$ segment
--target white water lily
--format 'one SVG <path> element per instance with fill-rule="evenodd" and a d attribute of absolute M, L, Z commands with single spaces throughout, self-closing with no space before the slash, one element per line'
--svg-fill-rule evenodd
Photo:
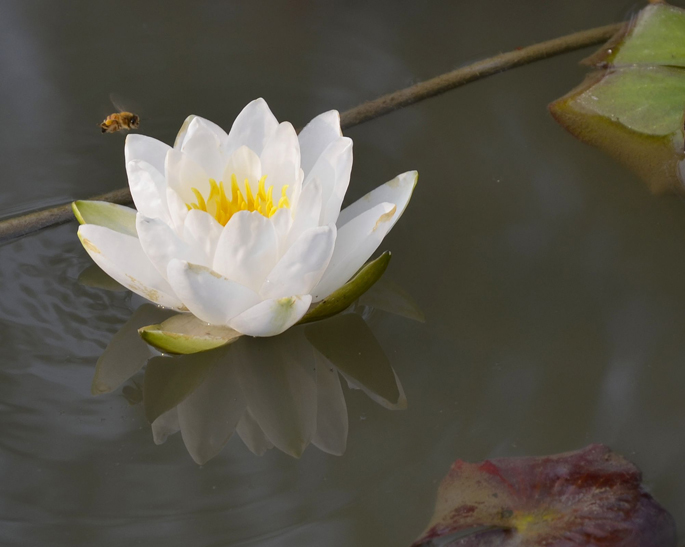
<path fill-rule="evenodd" d="M 416 171 L 404 173 L 340 211 L 350 178 L 352 163 L 352 140 L 342 136 L 338 112 L 332 110 L 316 117 L 297 135 L 290 122 L 279 123 L 262 98 L 249 103 L 237 117 L 229 133 L 205 119 L 191 115 L 182 126 L 173 147 L 143 135 L 128 135 L 124 149 L 130 189 L 137 210 L 104 203 L 79 229 L 79 238 L 94 261 L 118 282 L 151 301 L 168 308 L 190 312 L 206 323 L 225 326 L 249 336 L 274 336 L 298 322 L 310 307 L 346 283 L 374 252 L 406 208 L 417 180 Z"/>

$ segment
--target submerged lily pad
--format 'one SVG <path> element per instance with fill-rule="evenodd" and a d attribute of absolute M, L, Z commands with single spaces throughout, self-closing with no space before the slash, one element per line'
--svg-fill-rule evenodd
<path fill-rule="evenodd" d="M 179 354 L 191 354 L 211 350 L 228 344 L 238 339 L 241 335 L 236 331 L 228 327 L 211 325 L 207 324 L 191 314 L 184 313 L 173 316 L 160 324 L 146 326 L 139 329 L 140 336 L 148 343 L 164 353 Z"/>
<path fill-rule="evenodd" d="M 134 209 L 113 203 L 101 201 L 80 200 L 72 203 L 72 210 L 76 218 L 80 224 L 92 224 L 109 228 L 121 233 L 137 237 L 136 222 L 136 212 Z"/>
<path fill-rule="evenodd" d="M 598 147 L 633 169 L 655 193 L 684 190 L 677 165 L 685 158 L 683 120 L 685 111 L 685 10 L 659 3 L 645 8 L 620 35 L 586 61 L 603 70 L 592 73 L 581 85 L 550 105 L 550 111 L 557 121 L 580 140 Z"/>
<path fill-rule="evenodd" d="M 602 445 L 591 445 L 582 450 L 546 457 L 502 458 L 471 464 L 458 459 L 440 485 L 434 515 L 428 527 L 412 547 L 426 546 L 439 539 L 445 540 L 441 545 L 467 547 L 497 546 L 537 547 L 543 545 L 550 547 L 584 546 L 609 547 L 674 547 L 676 543 L 675 519 L 642 488 L 640 471 L 629 461 Z M 454 534 L 462 534 L 458 540 Z"/>
<path fill-rule="evenodd" d="M 299 322 L 299 324 L 307 323 L 317 321 L 331 317 L 343 311 L 368 290 L 379 280 L 387 268 L 392 254 L 387 250 L 379 257 L 363 266 L 355 276 L 344 285 L 332 293 L 318 304 L 309 310 Z"/>

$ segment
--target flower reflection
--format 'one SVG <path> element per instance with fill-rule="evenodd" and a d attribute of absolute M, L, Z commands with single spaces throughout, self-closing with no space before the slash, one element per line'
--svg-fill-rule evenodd
<path fill-rule="evenodd" d="M 402 386 L 367 321 L 373 314 L 370 307 L 358 303 L 353 313 L 346 313 L 321 322 L 296 327 L 277 337 L 262 339 L 243 337 L 233 344 L 210 351 L 188 355 L 161 355 L 143 342 L 137 335 L 138 326 L 165 319 L 171 312 L 144 303 L 115 336 L 98 362 L 92 388 L 94 394 L 110 393 L 145 368 L 143 381 L 132 380 L 124 387 L 122 395 L 132 404 L 142 401 L 147 419 L 151 424 L 155 443 L 160 444 L 179 431 L 192 458 L 201 465 L 216 456 L 235 432 L 253 454 L 260 455 L 273 446 L 294 457 L 300 457 L 310 443 L 328 454 L 341 455 L 345 452 L 348 431 L 348 412 L 343 390 L 343 379 L 350 389 L 360 389 L 377 403 L 390 410 L 405 409 L 407 404 Z M 380 286 L 387 308 L 393 294 L 400 303 L 396 307 L 402 314 L 419 318 L 420 312 L 406 312 L 414 308 L 412 302 L 393 287 Z"/>

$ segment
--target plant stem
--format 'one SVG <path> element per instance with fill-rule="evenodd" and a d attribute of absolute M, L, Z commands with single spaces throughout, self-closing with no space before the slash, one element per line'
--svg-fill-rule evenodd
<path fill-rule="evenodd" d="M 503 71 L 561 54 L 605 42 L 623 27 L 623 22 L 571 34 L 491 57 L 386 95 L 353 108 L 341 114 L 341 127 L 346 129 L 376 118 L 396 110 Z M 71 221 L 73 217 L 70 203 L 0 221 L 0 242 L 5 242 L 45 228 Z M 126 204 L 132 201 L 128 187 L 89 198 L 95 200 Z"/>
<path fill-rule="evenodd" d="M 494 56 L 444 74 L 401 90 L 385 95 L 377 99 L 364 103 L 341 114 L 341 124 L 344 129 L 366 122 L 398 109 L 441 94 L 471 82 L 479 80 L 503 71 L 554 56 L 607 41 L 623 27 L 624 23 L 619 23 L 575 33 Z"/>

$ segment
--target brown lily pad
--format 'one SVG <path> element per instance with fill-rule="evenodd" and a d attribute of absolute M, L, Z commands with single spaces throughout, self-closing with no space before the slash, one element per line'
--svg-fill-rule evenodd
<path fill-rule="evenodd" d="M 581 450 L 547 457 L 502 458 L 473 463 L 457 460 L 439 487 L 434 515 L 428 527 L 412 547 L 427 546 L 440 539 L 440 546 L 480 547 L 487 546 L 516 547 L 614 547 L 676 547 L 676 532 L 674 519 L 641 486 L 641 473 L 635 465 L 603 445 L 591 445 Z"/>

